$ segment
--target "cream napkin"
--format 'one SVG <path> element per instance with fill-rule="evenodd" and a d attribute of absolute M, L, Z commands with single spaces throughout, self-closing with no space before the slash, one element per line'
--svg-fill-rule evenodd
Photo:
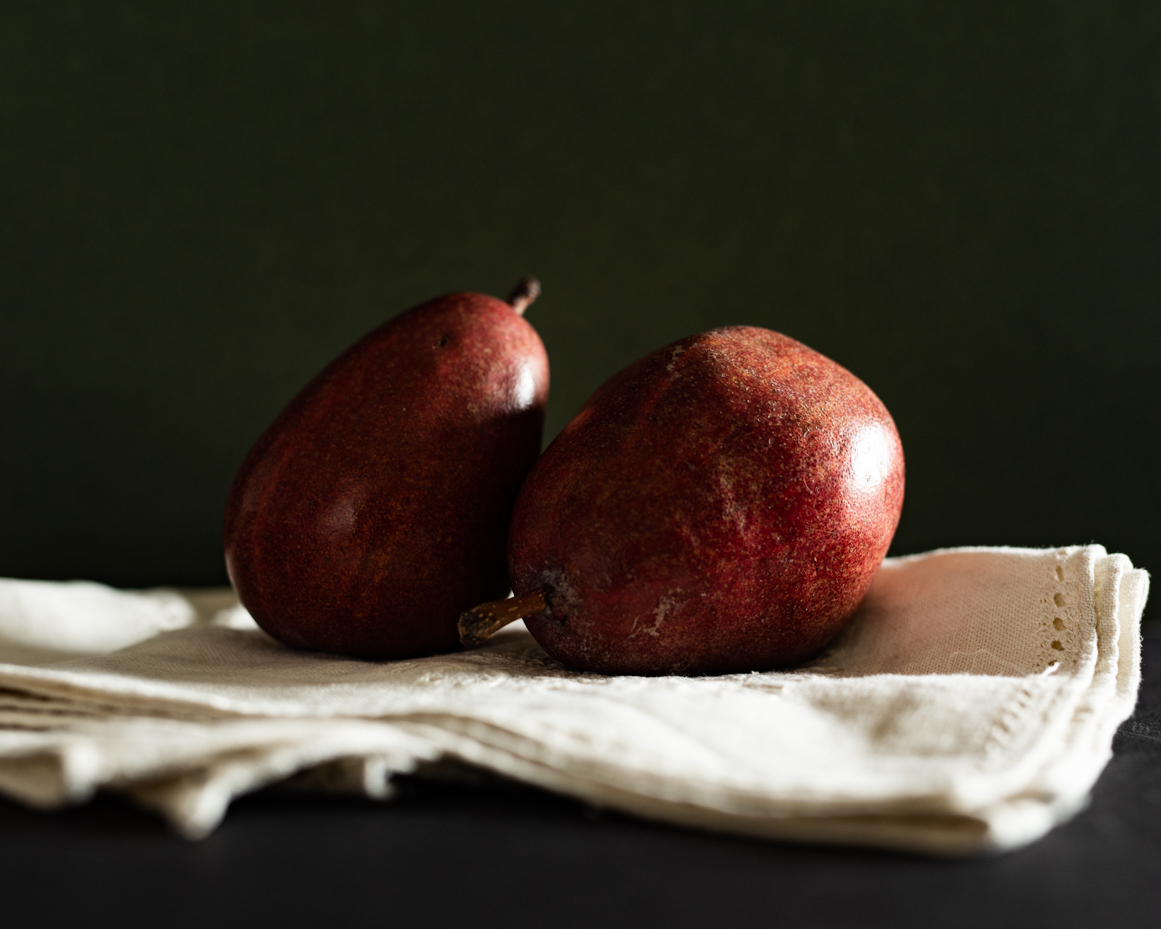
<path fill-rule="evenodd" d="M 389 797 L 392 774 L 465 764 L 640 816 L 714 830 L 774 838 L 884 846 L 943 854 L 1006 850 L 1031 842 L 1080 809 L 1109 757 L 1114 730 L 1132 711 L 1139 683 L 1139 628 L 1149 577 L 1123 557 L 1094 546 L 1047 550 L 992 548 L 946 550 L 886 561 L 857 616 L 826 654 L 793 671 L 692 678 L 608 677 L 564 671 L 520 628 L 506 630 L 480 650 L 408 661 L 377 663 L 287 649 L 260 632 L 228 592 L 116 591 L 99 585 L 0 580 L 0 695 L 0 792 L 42 808 L 83 801 L 99 788 L 120 790 L 163 813 L 184 835 L 202 837 L 220 822 L 232 797 L 275 781 Z"/>

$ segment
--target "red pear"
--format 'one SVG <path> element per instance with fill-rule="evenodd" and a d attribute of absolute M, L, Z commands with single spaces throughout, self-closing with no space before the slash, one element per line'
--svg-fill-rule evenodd
<path fill-rule="evenodd" d="M 458 648 L 458 614 L 482 599 L 505 596 L 509 589 L 505 555 L 506 530 L 517 492 L 540 450 L 549 368 L 542 341 L 521 315 L 540 287 L 528 278 L 507 302 L 479 294 L 461 293 L 441 297 L 397 316 L 349 348 L 300 392 L 253 447 L 237 475 L 227 505 L 224 538 L 228 572 L 241 601 L 264 630 L 289 645 L 372 658 L 407 658 Z"/>
<path fill-rule="evenodd" d="M 482 626 L 523 614 L 530 632 L 548 653 L 573 669 L 618 674 L 707 674 L 770 669 L 798 662 L 819 651 L 851 617 L 886 554 L 900 516 L 905 481 L 902 447 L 891 415 L 869 388 L 841 366 L 788 337 L 756 327 L 728 327 L 685 338 L 637 362 L 604 383 L 544 453 L 521 489 L 509 532 L 509 567 L 516 598 L 500 604 L 486 604 L 460 621 L 470 643 L 473 614 Z"/>

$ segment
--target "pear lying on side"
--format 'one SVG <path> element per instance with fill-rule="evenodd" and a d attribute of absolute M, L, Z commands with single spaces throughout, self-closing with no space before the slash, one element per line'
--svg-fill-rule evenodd
<path fill-rule="evenodd" d="M 783 335 L 753 327 L 728 327 L 689 337 L 644 358 L 604 383 L 545 452 L 522 487 L 510 527 L 508 557 L 516 599 L 481 606 L 461 619 L 461 632 L 469 645 L 518 614 L 548 653 L 574 669 L 619 674 L 722 673 L 769 669 L 798 662 L 821 649 L 853 614 L 885 555 L 900 517 L 904 485 L 903 450 L 891 415 L 866 385 L 836 363 Z"/>
<path fill-rule="evenodd" d="M 508 522 L 520 485 L 539 454 L 548 388 L 548 362 L 541 339 L 521 315 L 540 290 L 536 279 L 526 279 L 507 302 L 479 294 L 461 293 L 441 297 L 392 319 L 347 350 L 300 392 L 253 447 L 238 473 L 227 504 L 224 535 L 226 561 L 231 581 L 245 606 L 264 630 L 289 645 L 372 658 L 407 658 L 451 650 L 459 646 L 456 624 L 459 613 L 481 600 L 503 596 L 510 590 L 504 551 Z"/>

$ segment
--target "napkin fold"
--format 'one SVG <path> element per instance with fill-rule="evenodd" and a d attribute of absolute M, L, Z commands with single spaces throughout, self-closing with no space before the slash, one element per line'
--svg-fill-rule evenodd
<path fill-rule="evenodd" d="M 99 789 L 118 790 L 163 814 L 182 835 L 198 838 L 215 829 L 235 796 L 275 782 L 389 798 L 393 775 L 467 765 L 632 814 L 698 828 L 771 838 L 870 845 L 949 855 L 1008 850 L 1029 843 L 1080 809 L 1109 757 L 1115 728 L 1132 713 L 1140 680 L 1140 623 L 1149 577 L 1123 556 L 1092 545 L 1060 549 L 964 548 L 886 560 L 856 617 L 826 652 L 794 670 L 705 677 L 612 677 L 568 671 L 544 653 L 519 623 L 476 650 L 397 662 L 374 662 L 288 649 L 260 632 L 229 591 L 118 591 L 97 584 L 0 581 L 0 793 L 42 808 L 82 802 Z"/>

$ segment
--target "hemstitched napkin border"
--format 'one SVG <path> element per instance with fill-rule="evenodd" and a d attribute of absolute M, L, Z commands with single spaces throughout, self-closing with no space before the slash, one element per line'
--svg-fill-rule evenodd
<path fill-rule="evenodd" d="M 1140 680 L 1140 620 L 1148 590 L 1148 574 L 1092 545 L 1057 549 L 965 548 L 887 560 L 853 622 L 823 655 L 795 670 L 694 678 L 607 677 L 567 671 L 547 656 L 522 628 L 506 630 L 481 649 L 415 660 L 378 663 L 286 649 L 260 632 L 228 591 L 118 591 L 99 585 L 0 580 L 0 690 L 0 792 L 40 808 L 84 801 L 100 788 L 121 791 L 165 816 L 180 833 L 196 839 L 214 830 L 234 797 L 274 782 L 388 798 L 394 774 L 472 766 L 629 813 L 693 827 L 770 838 L 880 846 L 949 855 L 1002 851 L 1029 843 L 1080 809 L 1109 757 L 1116 726 L 1131 714 Z"/>

